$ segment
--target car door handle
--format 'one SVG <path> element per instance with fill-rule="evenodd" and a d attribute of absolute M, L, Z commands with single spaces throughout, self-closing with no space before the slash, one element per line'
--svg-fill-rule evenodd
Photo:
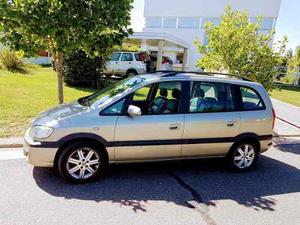
<path fill-rule="evenodd" d="M 170 124 L 169 127 L 170 130 L 175 130 L 180 129 L 180 124 Z"/>
<path fill-rule="evenodd" d="M 115 64 L 118 64 L 118 62 L 115 62 Z"/>
<path fill-rule="evenodd" d="M 129 64 L 132 64 L 130 61 Z"/>
<path fill-rule="evenodd" d="M 235 123 L 234 121 L 228 121 L 227 124 L 228 127 L 233 127 Z"/>

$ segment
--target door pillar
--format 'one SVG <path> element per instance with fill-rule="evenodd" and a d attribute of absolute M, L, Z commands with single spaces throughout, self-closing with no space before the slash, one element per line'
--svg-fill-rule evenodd
<path fill-rule="evenodd" d="M 162 59 L 163 54 L 164 40 L 159 40 L 158 49 L 157 59 L 156 68 L 157 71 L 161 69 Z"/>

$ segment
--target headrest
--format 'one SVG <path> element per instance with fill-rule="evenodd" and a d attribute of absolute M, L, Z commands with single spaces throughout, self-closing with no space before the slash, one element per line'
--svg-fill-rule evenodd
<path fill-rule="evenodd" d="M 167 97 L 168 93 L 167 89 L 163 88 L 161 88 L 160 91 L 160 96 Z"/>
<path fill-rule="evenodd" d="M 176 99 L 180 99 L 181 95 L 181 91 L 180 90 L 175 88 L 176 89 L 173 89 L 172 93 L 172 97 Z"/>
<path fill-rule="evenodd" d="M 198 88 L 195 90 L 194 97 L 201 98 L 203 98 L 205 94 L 203 90 L 204 89 Z"/>

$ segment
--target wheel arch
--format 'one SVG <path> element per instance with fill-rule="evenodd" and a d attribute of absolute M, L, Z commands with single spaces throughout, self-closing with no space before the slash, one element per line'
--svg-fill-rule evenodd
<path fill-rule="evenodd" d="M 106 159 L 108 163 L 109 157 L 106 147 L 107 147 L 107 143 L 104 139 L 97 135 L 89 134 L 72 134 L 74 135 L 69 135 L 59 141 L 60 143 L 58 149 L 58 150 L 55 155 L 54 162 L 54 167 L 57 168 L 57 166 L 60 154 L 61 154 L 66 147 L 74 143 L 88 142 L 93 143 L 105 152 Z"/>
<path fill-rule="evenodd" d="M 242 134 L 241 134 L 235 137 L 234 141 L 230 148 L 230 149 L 229 153 L 233 148 L 233 147 L 237 145 L 238 144 L 245 142 L 251 142 L 255 144 L 259 152 L 261 147 L 260 143 L 260 139 L 258 135 L 254 133 L 244 133 Z"/>
<path fill-rule="evenodd" d="M 130 74 L 128 73 L 131 72 L 131 71 L 135 73 L 137 76 L 138 72 L 137 69 L 133 68 L 129 68 L 128 70 L 127 68 L 126 75 Z"/>

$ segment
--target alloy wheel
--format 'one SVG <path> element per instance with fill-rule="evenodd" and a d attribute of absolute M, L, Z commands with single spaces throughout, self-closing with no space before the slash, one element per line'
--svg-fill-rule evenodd
<path fill-rule="evenodd" d="M 78 179 L 86 179 L 94 175 L 97 171 L 100 165 L 100 158 L 98 153 L 94 150 L 90 148 L 80 148 L 75 151 L 68 157 L 66 166 L 67 170 L 67 171 L 73 178 Z"/>
<path fill-rule="evenodd" d="M 250 167 L 254 161 L 255 157 L 255 150 L 253 146 L 249 144 L 242 144 L 244 145 L 240 145 L 236 150 L 233 159 L 234 164 L 240 169 L 242 169 Z"/>

